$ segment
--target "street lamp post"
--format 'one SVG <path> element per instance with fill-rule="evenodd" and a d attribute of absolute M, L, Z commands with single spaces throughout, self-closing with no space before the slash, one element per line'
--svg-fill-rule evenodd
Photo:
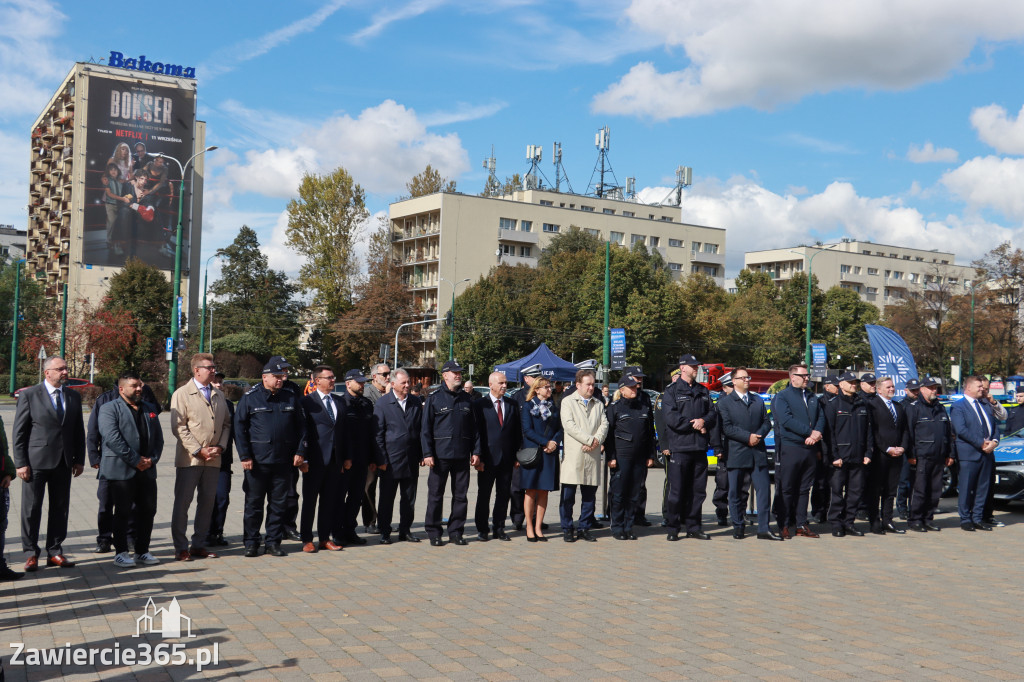
<path fill-rule="evenodd" d="M 812 266 L 813 258 L 824 251 L 838 245 L 836 243 L 823 248 L 819 247 L 804 247 L 807 248 L 817 248 L 818 250 L 808 258 L 807 277 L 806 323 L 805 324 L 805 363 L 809 369 L 811 366 L 811 323 L 812 301 Z M 789 252 L 806 257 L 806 254 L 791 250 Z"/>
<path fill-rule="evenodd" d="M 203 302 L 200 333 L 200 343 L 199 352 L 204 352 L 205 348 L 205 337 L 207 313 L 207 299 L 208 271 L 209 265 L 211 260 L 220 256 L 223 254 L 223 250 L 219 249 L 214 254 L 207 259 L 204 272 Z M 211 327 L 211 335 L 210 346 L 212 351 L 212 324 Z"/>
<path fill-rule="evenodd" d="M 970 284 L 971 296 L 971 313 L 970 336 L 969 361 L 968 376 L 974 375 L 974 350 L 975 328 L 975 284 L 972 280 Z"/>
<path fill-rule="evenodd" d="M 10 369 L 9 394 L 13 395 L 16 388 L 17 356 L 18 330 L 20 299 L 20 277 L 21 265 L 26 259 L 17 259 L 16 263 L 15 290 L 12 321 L 13 328 L 12 333 Z"/>
<path fill-rule="evenodd" d="M 183 232 L 182 220 L 186 170 L 198 156 L 210 151 L 216 150 L 218 146 L 209 146 L 190 157 L 184 165 L 175 158 L 166 154 L 155 152 L 151 154 L 176 162 L 181 174 L 179 190 L 178 221 L 176 233 L 175 266 L 173 285 L 173 295 L 171 317 L 170 337 L 172 342 L 171 351 L 171 357 L 169 363 L 167 392 L 169 398 L 175 389 L 177 369 L 179 329 L 178 310 L 178 300 L 180 295 L 181 279 L 181 267 Z"/>
<path fill-rule="evenodd" d="M 466 278 L 457 282 L 453 282 L 444 278 L 439 278 L 440 280 L 449 284 L 452 288 L 452 295 L 450 311 L 452 324 L 451 325 L 449 337 L 450 337 L 449 359 L 454 359 L 454 339 L 455 335 L 454 328 L 454 317 L 455 295 L 456 287 L 460 284 L 471 282 L 471 278 Z"/>

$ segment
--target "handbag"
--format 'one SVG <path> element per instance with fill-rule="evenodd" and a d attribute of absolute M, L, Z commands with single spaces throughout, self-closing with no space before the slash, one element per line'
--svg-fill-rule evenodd
<path fill-rule="evenodd" d="M 532 469 L 537 468 L 541 463 L 542 459 L 542 448 L 537 446 L 529 446 L 521 449 L 517 451 L 516 456 L 518 462 L 521 468 L 526 469 Z"/>

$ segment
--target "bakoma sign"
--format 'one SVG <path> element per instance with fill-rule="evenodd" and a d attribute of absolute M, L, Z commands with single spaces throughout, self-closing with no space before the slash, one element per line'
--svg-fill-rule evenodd
<path fill-rule="evenodd" d="M 195 68 L 156 61 L 148 60 L 144 54 L 137 58 L 125 58 L 122 52 L 111 51 L 107 62 L 108 66 L 158 74 L 195 79 Z"/>

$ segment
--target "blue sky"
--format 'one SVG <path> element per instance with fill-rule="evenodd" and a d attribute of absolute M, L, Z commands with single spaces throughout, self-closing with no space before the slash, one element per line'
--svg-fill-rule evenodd
<path fill-rule="evenodd" d="M 1021 91 L 1024 3 L 1012 1 L 804 0 L 652 0 L 571 2 L 422 0 L 248 2 L 183 2 L 127 8 L 123 3 L 0 1 L 0 223 L 25 224 L 29 126 L 74 62 L 104 58 L 113 50 L 197 67 L 200 118 L 208 122 L 207 142 L 221 148 L 208 156 L 203 259 L 231 241 L 243 223 L 256 229 L 274 266 L 295 273 L 299 259 L 284 247 L 285 207 L 303 172 L 327 172 L 342 164 L 367 191 L 370 212 L 382 212 L 428 162 L 457 181 L 460 192 L 480 192 L 486 176 L 481 163 L 494 146 L 499 178 L 526 170 L 525 145 L 544 146 L 543 170 L 552 181 L 551 142 L 560 141 L 573 190 L 585 191 L 596 160 L 594 133 L 605 124 L 611 128 L 611 164 L 620 183 L 635 175 L 643 200 L 660 200 L 667 194 L 677 165 L 691 165 L 695 182 L 682 199 L 683 221 L 727 228 L 727 275 L 741 268 L 743 251 L 845 237 L 953 251 L 963 264 L 1010 238 L 1016 244 L 1024 221 L 1024 96 Z"/>

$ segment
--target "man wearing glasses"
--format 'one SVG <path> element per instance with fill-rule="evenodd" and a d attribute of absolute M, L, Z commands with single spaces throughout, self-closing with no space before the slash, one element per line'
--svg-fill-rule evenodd
<path fill-rule="evenodd" d="M 818 397 L 806 389 L 810 373 L 805 365 L 795 364 L 789 368 L 790 385 L 775 396 L 772 407 L 776 422 L 777 468 L 777 481 L 781 481 L 782 497 L 782 507 L 780 517 L 780 530 L 784 539 L 798 535 L 803 537 L 816 538 L 820 536 L 808 526 L 808 506 L 810 490 L 814 481 L 816 467 L 821 457 L 821 443 L 825 425 L 824 414 Z"/>
<path fill-rule="evenodd" d="M 216 558 L 216 554 L 206 549 L 210 521 L 220 476 L 221 458 L 231 436 L 231 414 L 224 394 L 212 385 L 216 370 L 211 353 L 197 353 L 190 358 L 193 378 L 174 392 L 171 399 L 171 425 L 176 438 L 174 499 L 171 522 L 171 533 L 177 561 L 189 561 L 193 558 Z M 187 537 L 188 513 L 194 497 L 197 497 L 193 536 L 190 544 Z"/>
<path fill-rule="evenodd" d="M 366 532 L 372 534 L 379 532 L 377 525 L 378 518 L 377 507 L 377 479 L 380 474 L 376 469 L 368 470 L 365 484 L 364 497 L 362 504 L 362 517 Z M 370 378 L 370 382 L 365 385 L 363 395 L 370 400 L 371 405 L 375 405 L 378 400 L 389 391 L 391 371 L 389 366 L 385 363 L 379 363 L 374 368 Z"/>
<path fill-rule="evenodd" d="M 332 367 L 325 365 L 315 367 L 312 374 L 316 389 L 301 399 L 306 420 L 308 469 L 302 476 L 302 505 L 300 525 L 300 534 L 303 552 L 312 553 L 321 549 L 337 551 L 343 548 L 330 540 L 337 521 L 337 501 L 340 497 L 342 478 L 344 419 L 340 419 L 343 409 L 340 399 L 333 394 L 336 376 Z M 319 545 L 313 544 L 313 521 L 316 516 Z"/>

